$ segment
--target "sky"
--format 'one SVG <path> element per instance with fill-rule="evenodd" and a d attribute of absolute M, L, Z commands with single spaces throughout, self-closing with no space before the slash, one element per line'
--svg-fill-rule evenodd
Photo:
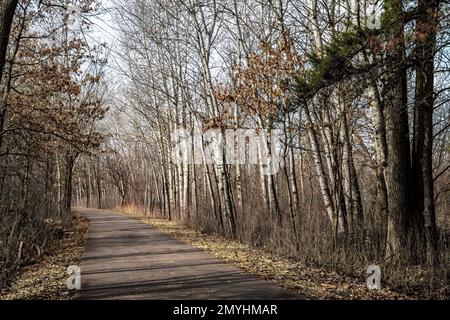
<path fill-rule="evenodd" d="M 115 24 L 114 18 L 113 18 L 115 7 L 114 3 L 110 0 L 100 0 L 101 6 L 101 14 L 90 19 L 94 23 L 92 36 L 98 41 L 102 42 L 106 42 L 110 44 L 113 44 L 117 37 L 117 33 L 114 26 Z"/>
<path fill-rule="evenodd" d="M 112 75 L 112 79 L 118 76 L 116 60 L 117 60 L 117 55 L 119 36 L 117 29 L 117 24 L 114 18 L 115 10 L 115 6 L 112 0 L 100 0 L 101 6 L 101 14 L 88 18 L 93 23 L 92 30 L 87 37 L 88 42 L 92 45 L 106 44 L 108 51 L 108 61 L 107 74 Z"/>

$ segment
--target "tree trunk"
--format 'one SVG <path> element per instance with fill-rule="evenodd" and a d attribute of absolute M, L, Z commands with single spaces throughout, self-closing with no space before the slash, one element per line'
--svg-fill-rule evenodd
<path fill-rule="evenodd" d="M 436 46 L 436 36 L 438 24 L 439 0 L 420 0 L 418 5 L 419 11 L 419 17 L 416 23 L 416 33 L 417 39 L 416 47 L 417 61 L 416 74 L 415 121 L 412 160 L 412 166 L 414 182 L 413 199 L 415 199 L 415 208 L 411 223 L 417 244 L 416 248 L 421 249 L 424 241 L 426 241 L 427 262 L 434 267 L 437 262 L 437 243 L 435 209 L 433 173 L 433 118 L 434 96 L 434 61 Z"/>
<path fill-rule="evenodd" d="M 71 208 L 72 204 L 73 186 L 72 184 L 73 180 L 73 171 L 75 163 L 76 156 L 71 155 L 67 155 L 65 160 L 66 160 L 65 176 L 64 193 L 64 203 L 61 217 L 63 222 L 63 226 L 70 226 L 72 222 Z"/>
<path fill-rule="evenodd" d="M 100 169 L 100 164 L 98 159 L 96 171 L 95 173 L 96 175 L 96 180 L 95 180 L 97 192 L 97 205 L 98 209 L 101 209 L 102 207 L 102 187 Z"/>
<path fill-rule="evenodd" d="M 371 83 L 369 86 L 369 97 L 371 98 L 372 120 L 375 130 L 375 141 L 376 163 L 377 193 L 377 209 L 382 221 L 386 221 L 386 226 L 388 219 L 388 197 L 385 176 L 385 172 L 387 156 L 387 148 L 386 125 L 384 111 L 383 111 L 381 98 L 376 84 Z"/>
<path fill-rule="evenodd" d="M 6 57 L 11 29 L 14 16 L 15 12 L 18 2 L 18 0 L 2 0 L 3 4 L 0 4 L 0 65 L 0 83 L 3 76 L 4 67 L 6 62 Z"/>
<path fill-rule="evenodd" d="M 364 218 L 362 202 L 360 189 L 353 156 L 353 150 L 347 114 L 348 111 L 344 103 L 341 109 L 342 113 L 341 136 L 343 143 L 343 160 L 342 158 L 345 180 L 346 203 L 349 220 L 349 226 L 353 232 L 359 232 L 363 229 Z"/>
<path fill-rule="evenodd" d="M 409 262 L 409 243 L 408 239 L 410 214 L 411 207 L 409 183 L 410 175 L 410 154 L 407 97 L 407 84 L 405 60 L 404 29 L 404 24 L 401 18 L 403 14 L 402 0 L 387 0 L 385 4 L 385 15 L 390 18 L 384 21 L 388 38 L 392 43 L 392 47 L 387 50 L 387 72 L 385 82 L 384 98 L 386 114 L 387 146 L 387 158 L 386 179 L 389 209 L 386 251 L 386 256 L 400 262 L 401 257 Z"/>
<path fill-rule="evenodd" d="M 336 225 L 335 216 L 335 212 L 333 203 L 329 187 L 321 154 L 318 140 L 317 135 L 314 129 L 310 113 L 308 106 L 305 106 L 305 112 L 308 129 L 308 131 L 311 147 L 313 153 L 313 157 L 319 179 L 319 183 L 326 211 L 328 215 L 330 221 L 334 229 Z"/>

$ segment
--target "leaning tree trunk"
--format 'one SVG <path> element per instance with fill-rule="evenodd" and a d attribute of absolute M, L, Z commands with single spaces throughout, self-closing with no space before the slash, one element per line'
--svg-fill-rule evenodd
<path fill-rule="evenodd" d="M 11 31 L 11 28 L 15 12 L 19 0 L 2 0 L 3 3 L 0 4 L 0 64 L 0 81 L 1 81 L 6 60 L 6 57 L 9 40 L 9 36 Z"/>

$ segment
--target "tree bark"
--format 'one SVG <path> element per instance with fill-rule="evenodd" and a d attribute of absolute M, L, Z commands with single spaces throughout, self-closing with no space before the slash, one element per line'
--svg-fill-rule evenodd
<path fill-rule="evenodd" d="M 404 31 L 404 24 L 401 18 L 403 14 L 402 0 L 390 0 L 385 2 L 385 13 L 388 18 L 384 20 L 387 39 L 392 45 L 387 51 L 386 55 L 387 63 L 384 98 L 386 114 L 387 146 L 387 158 L 386 179 L 389 209 L 386 251 L 386 256 L 394 261 L 405 259 L 409 262 L 409 243 L 408 238 L 411 207 L 410 190 L 410 156 L 409 133 L 407 102 L 407 84 L 405 58 Z"/>
<path fill-rule="evenodd" d="M 439 0 L 420 0 L 418 4 L 419 16 L 416 22 L 416 53 L 417 57 L 416 76 L 415 113 L 415 120 L 412 159 L 412 166 L 414 182 L 413 199 L 415 199 L 415 208 L 411 223 L 418 249 L 422 249 L 423 242 L 426 241 L 427 262 L 434 267 L 437 262 L 437 242 L 433 174 L 433 118 L 434 96 L 434 61 L 436 46 L 436 37 L 438 24 Z"/>
<path fill-rule="evenodd" d="M 319 179 L 319 183 L 326 211 L 333 228 L 336 226 L 335 211 L 326 175 L 323 161 L 318 140 L 317 135 L 314 129 L 310 113 L 308 106 L 305 106 L 305 114 L 308 127 L 308 131 L 311 147 L 313 153 L 313 157 Z"/>
<path fill-rule="evenodd" d="M 369 86 L 369 96 L 371 99 L 372 121 L 375 131 L 375 141 L 376 163 L 377 193 L 377 209 L 382 220 L 387 222 L 388 212 L 388 199 L 385 176 L 385 172 L 387 156 L 386 123 L 380 94 L 376 84 L 372 83 Z"/>
<path fill-rule="evenodd" d="M 0 67 L 0 83 L 3 76 L 4 67 L 6 62 L 6 57 L 11 29 L 14 16 L 15 12 L 18 2 L 18 0 L 3 0 L 0 6 Z"/>

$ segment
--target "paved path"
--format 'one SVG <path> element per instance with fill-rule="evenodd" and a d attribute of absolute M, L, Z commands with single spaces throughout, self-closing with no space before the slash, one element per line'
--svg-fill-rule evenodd
<path fill-rule="evenodd" d="M 81 266 L 82 290 L 76 295 L 76 299 L 174 299 L 178 300 L 227 299 L 301 299 L 267 281 L 262 280 L 215 258 L 209 254 L 172 238 L 139 220 L 125 217 L 113 212 L 89 209 L 74 209 L 89 219 L 89 227 L 86 246 Z"/>

